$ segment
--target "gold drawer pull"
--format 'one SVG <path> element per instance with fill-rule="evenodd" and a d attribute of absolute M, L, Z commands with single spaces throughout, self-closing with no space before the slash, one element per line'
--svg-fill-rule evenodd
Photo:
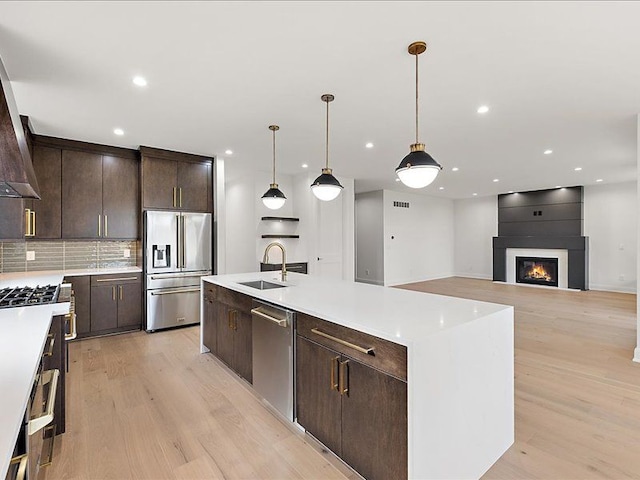
<path fill-rule="evenodd" d="M 49 347 L 47 351 L 43 352 L 43 357 L 47 356 L 50 357 L 53 355 L 55 339 L 55 335 L 51 334 L 48 335 L 49 343 Z"/>
<path fill-rule="evenodd" d="M 339 383 L 340 383 L 339 388 L 340 394 L 343 395 L 348 394 L 349 386 L 348 369 L 348 365 L 349 361 L 340 362 Z"/>
<path fill-rule="evenodd" d="M 325 333 L 314 327 L 311 331 L 318 335 L 336 342 L 340 344 L 348 347 L 354 349 L 359 352 L 370 355 L 375 355 L 373 347 L 369 348 L 362 347 L 360 346 Z"/>
<path fill-rule="evenodd" d="M 17 472 L 15 479 L 18 480 L 25 480 L 26 476 L 27 467 L 28 459 L 28 454 L 24 454 L 20 455 L 11 459 L 10 464 L 11 465 L 19 464 Z"/>
<path fill-rule="evenodd" d="M 54 408 L 59 376 L 60 373 L 58 369 L 48 370 L 42 373 L 41 378 L 42 386 L 50 382 L 49 394 L 45 406 L 44 412 L 38 417 L 30 419 L 28 423 L 28 435 L 32 435 L 51 423 L 54 417 Z"/>
<path fill-rule="evenodd" d="M 136 280 L 139 278 L 137 277 L 122 277 L 120 278 L 101 279 L 97 279 L 96 282 L 108 282 L 121 281 Z"/>
<path fill-rule="evenodd" d="M 338 368 L 338 361 L 340 357 L 336 356 L 330 360 L 330 390 L 334 390 L 338 391 L 339 386 L 337 381 L 336 383 L 336 371 Z M 339 377 L 339 371 L 338 373 L 337 377 L 338 375 Z"/>
<path fill-rule="evenodd" d="M 65 316 L 65 318 L 70 326 L 70 330 L 68 334 L 65 334 L 65 340 L 72 340 L 76 338 L 77 336 L 77 329 L 76 316 L 75 312 L 71 312 Z"/>

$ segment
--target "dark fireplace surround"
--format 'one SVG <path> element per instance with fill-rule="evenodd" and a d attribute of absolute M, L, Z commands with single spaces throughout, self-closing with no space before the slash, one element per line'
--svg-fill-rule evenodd
<path fill-rule="evenodd" d="M 567 250 L 567 286 L 571 289 L 588 290 L 588 250 L 589 238 L 582 235 L 583 231 L 583 187 L 569 187 L 557 189 L 498 195 L 498 236 L 493 238 L 493 280 L 507 282 L 506 253 L 507 248 L 518 249 L 558 249 Z M 557 285 L 557 266 L 556 268 L 556 287 Z M 549 285 L 547 282 L 538 284 Z"/>

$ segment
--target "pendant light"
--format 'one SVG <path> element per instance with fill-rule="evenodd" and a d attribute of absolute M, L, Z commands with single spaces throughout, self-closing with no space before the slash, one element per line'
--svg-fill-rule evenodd
<path fill-rule="evenodd" d="M 418 56 L 422 53 L 426 51 L 427 46 L 425 42 L 419 41 L 411 44 L 408 48 L 408 53 L 415 56 L 416 100 L 416 142 L 410 146 L 410 153 L 404 157 L 400 164 L 396 169 L 397 174 L 402 183 L 411 188 L 422 188 L 427 186 L 433 182 L 442 168 L 425 150 L 425 144 L 419 142 L 418 137 Z"/>
<path fill-rule="evenodd" d="M 334 96 L 330 94 L 325 94 L 321 96 L 322 101 L 326 102 L 326 164 L 322 171 L 321 175 L 316 178 L 311 186 L 312 191 L 319 200 L 326 201 L 330 201 L 336 198 L 344 187 L 339 182 L 332 174 L 332 169 L 329 168 L 329 103 L 334 100 Z"/>
<path fill-rule="evenodd" d="M 266 193 L 262 196 L 262 200 L 265 206 L 270 209 L 275 210 L 279 209 L 285 204 L 286 198 L 282 191 L 278 188 L 278 184 L 276 182 L 275 168 L 276 156 L 276 141 L 275 139 L 276 131 L 280 130 L 278 125 L 271 125 L 267 128 L 273 132 L 273 181 Z"/>

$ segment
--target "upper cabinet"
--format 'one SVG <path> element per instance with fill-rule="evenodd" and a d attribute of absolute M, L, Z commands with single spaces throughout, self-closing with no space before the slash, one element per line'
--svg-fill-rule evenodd
<path fill-rule="evenodd" d="M 62 149 L 40 146 L 33 146 L 33 164 L 40 189 L 41 200 L 25 200 L 25 217 L 27 225 L 27 236 L 38 239 L 61 239 L 62 175 Z"/>
<path fill-rule="evenodd" d="M 142 159 L 142 209 L 164 209 L 203 212 L 212 212 L 212 158 L 145 147 L 141 147 Z"/>

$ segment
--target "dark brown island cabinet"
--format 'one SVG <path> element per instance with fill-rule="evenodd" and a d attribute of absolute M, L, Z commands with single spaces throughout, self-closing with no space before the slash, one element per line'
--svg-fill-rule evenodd
<path fill-rule="evenodd" d="M 65 282 L 71 283 L 74 294 L 75 301 L 76 325 L 78 338 L 84 338 L 141 329 L 142 325 L 142 273 L 132 273 L 130 274 L 118 274 L 66 277 Z"/>
<path fill-rule="evenodd" d="M 213 158 L 146 147 L 140 147 L 142 158 L 142 209 L 167 209 L 198 212 L 212 212 L 212 178 Z"/>
<path fill-rule="evenodd" d="M 206 283 L 203 298 L 204 305 L 203 316 L 204 323 L 203 332 L 204 345 L 216 356 L 226 364 L 234 371 L 250 383 L 252 382 L 252 321 L 251 312 L 252 298 L 248 296 Z"/>
<path fill-rule="evenodd" d="M 296 410 L 298 423 L 368 480 L 385 479 L 407 479 L 408 473 L 407 360 L 405 347 L 382 339 L 304 314 L 298 313 L 296 343 Z"/>

